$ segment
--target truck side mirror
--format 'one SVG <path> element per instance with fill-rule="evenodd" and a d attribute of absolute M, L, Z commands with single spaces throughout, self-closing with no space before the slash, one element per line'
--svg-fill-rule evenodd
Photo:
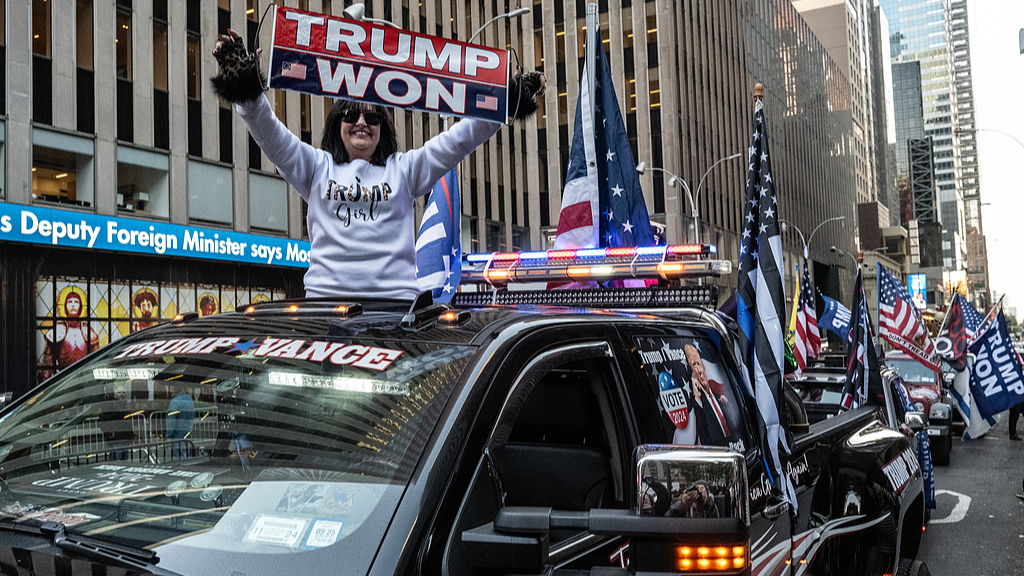
<path fill-rule="evenodd" d="M 923 431 L 927 426 L 927 420 L 924 412 L 918 412 L 914 411 L 905 413 L 905 422 L 910 429 L 915 433 Z"/>
<path fill-rule="evenodd" d="M 637 488 L 634 510 L 638 516 L 664 516 L 713 518 L 734 518 L 742 520 L 749 525 L 749 518 L 746 468 L 743 455 L 726 449 L 706 447 L 687 447 L 667 445 L 642 445 L 635 450 Z"/>

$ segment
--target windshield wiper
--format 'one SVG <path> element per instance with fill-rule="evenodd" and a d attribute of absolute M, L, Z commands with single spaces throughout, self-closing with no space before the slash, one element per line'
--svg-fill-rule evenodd
<path fill-rule="evenodd" d="M 159 559 L 154 551 L 107 541 L 99 538 L 67 532 L 64 523 L 46 522 L 35 527 L 7 521 L 0 521 L 0 531 L 38 536 L 50 539 L 54 545 L 63 550 L 110 565 L 145 571 L 158 576 L 181 576 L 180 574 L 157 567 Z"/>

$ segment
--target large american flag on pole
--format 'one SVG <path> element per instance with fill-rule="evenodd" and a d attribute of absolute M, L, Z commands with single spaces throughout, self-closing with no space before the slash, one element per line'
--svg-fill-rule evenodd
<path fill-rule="evenodd" d="M 885 338 L 894 346 L 902 350 L 932 370 L 941 370 L 934 360 L 936 353 L 935 346 L 907 290 L 885 267 L 877 263 L 878 276 L 879 336 Z"/>
<path fill-rule="evenodd" d="M 600 28 L 596 26 L 594 32 L 588 31 L 587 41 L 596 44 L 597 62 L 585 64 L 581 79 L 573 135 L 554 249 L 565 249 L 632 246 L 649 246 L 655 243 L 635 163 L 611 78 L 611 73 L 601 40 Z M 590 94 L 588 74 L 596 74 L 594 94 Z M 594 101 L 594 115 L 590 113 Z"/>
<path fill-rule="evenodd" d="M 803 273 L 800 283 L 800 292 L 797 304 L 797 311 L 794 348 L 798 376 L 804 371 L 810 358 L 817 358 L 820 351 L 821 341 L 817 323 L 813 292 L 810 285 L 810 277 L 808 267 L 807 253 L 805 248 L 803 260 Z"/>
<path fill-rule="evenodd" d="M 968 302 L 962 299 L 961 307 L 963 314 L 964 322 L 964 326 L 968 339 L 968 344 L 972 343 L 980 333 L 984 333 L 987 328 L 988 323 L 992 321 L 997 306 L 994 306 L 987 316 L 983 316 Z"/>
<path fill-rule="evenodd" d="M 749 150 L 748 173 L 745 192 L 744 217 L 737 294 L 737 320 L 740 327 L 738 342 L 742 362 L 746 371 L 746 392 L 755 402 L 758 408 L 759 439 L 765 459 L 765 468 L 776 491 L 796 510 L 795 493 L 789 475 L 784 473 L 782 462 L 791 453 L 780 415 L 784 369 L 785 339 L 785 291 L 783 281 L 783 260 L 777 200 L 772 175 L 762 101 L 758 99 L 755 103 L 753 141 Z"/>

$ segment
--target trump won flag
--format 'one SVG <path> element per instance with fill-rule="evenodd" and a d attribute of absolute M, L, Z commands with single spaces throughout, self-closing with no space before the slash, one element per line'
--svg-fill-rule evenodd
<path fill-rule="evenodd" d="M 1015 354 L 1003 314 L 1001 309 L 986 330 L 976 335 L 976 339 L 970 346 L 970 351 L 976 356 L 970 385 L 971 393 L 981 417 L 986 418 L 1024 402 L 1024 376 Z"/>

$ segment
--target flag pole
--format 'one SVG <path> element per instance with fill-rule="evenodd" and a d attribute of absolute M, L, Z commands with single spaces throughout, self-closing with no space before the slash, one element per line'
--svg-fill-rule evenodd
<path fill-rule="evenodd" d="M 590 97 L 590 114 L 592 119 L 596 119 L 596 100 L 595 96 L 596 84 L 596 73 L 597 51 L 600 47 L 597 37 L 597 32 L 599 28 L 598 13 L 598 4 L 594 3 L 588 3 L 586 9 L 586 23 L 587 27 L 586 46 L 586 61 L 585 68 L 588 73 L 587 79 Z"/>
<path fill-rule="evenodd" d="M 936 335 L 942 334 L 942 332 L 945 327 L 949 317 L 949 311 L 958 296 L 958 293 L 954 292 L 954 294 L 947 306 L 947 310 L 942 323 Z"/>

